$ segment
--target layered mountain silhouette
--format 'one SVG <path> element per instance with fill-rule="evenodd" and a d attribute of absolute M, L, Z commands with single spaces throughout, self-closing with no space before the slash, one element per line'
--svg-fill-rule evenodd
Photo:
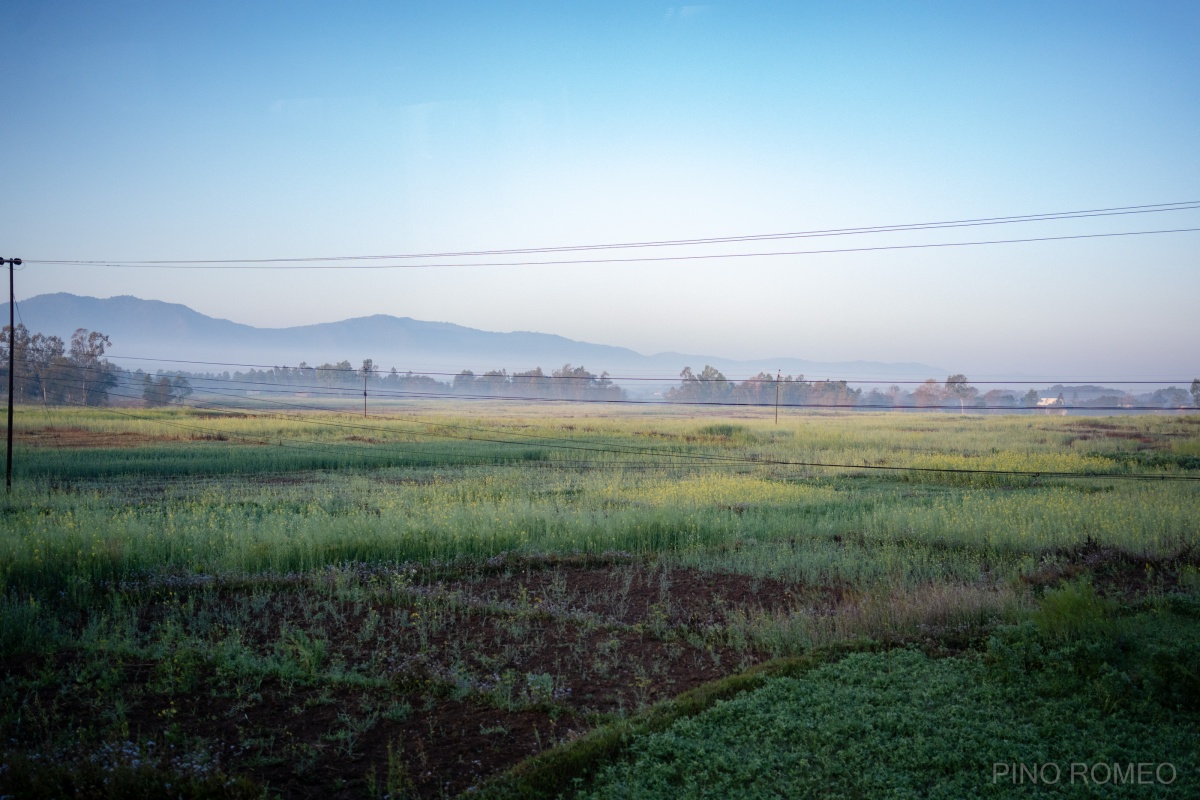
<path fill-rule="evenodd" d="M 806 376 L 811 379 L 874 379 L 878 381 L 945 377 L 944 368 L 915 363 L 845 362 L 817 362 L 791 357 L 744 360 L 671 352 L 645 355 L 626 348 L 578 341 L 551 334 L 531 332 L 490 332 L 454 324 L 383 315 L 285 328 L 261 328 L 206 316 L 184 305 L 124 296 L 104 299 L 63 293 L 38 295 L 17 303 L 21 318 L 28 330 L 68 338 L 77 327 L 100 331 L 111 337 L 110 359 L 129 368 L 205 371 L 236 371 L 236 365 L 295 366 L 303 361 L 311 365 L 349 360 L 356 367 L 367 357 L 384 370 L 394 367 L 403 372 L 505 369 L 511 371 L 541 367 L 548 371 L 567 363 L 616 376 L 675 376 L 687 365 L 698 371 L 709 363 L 731 378 L 742 378 L 764 371 Z M 179 361 L 221 362 L 210 366 L 183 364 Z M 6 303 L 0 311 L 7 320 Z"/>

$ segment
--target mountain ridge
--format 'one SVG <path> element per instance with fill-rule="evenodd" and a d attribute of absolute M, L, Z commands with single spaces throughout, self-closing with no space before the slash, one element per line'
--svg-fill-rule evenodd
<path fill-rule="evenodd" d="M 61 292 L 34 296 L 17 304 L 28 330 L 68 339 L 77 327 L 101 331 L 112 339 L 109 357 L 119 363 L 124 359 L 176 370 L 181 361 L 211 361 L 220 365 L 321 363 L 370 358 L 381 368 L 416 372 L 438 368 L 481 371 L 491 369 L 523 370 L 539 366 L 548 371 L 567 363 L 613 374 L 652 373 L 659 377 L 673 377 L 686 366 L 698 371 L 709 363 L 732 378 L 743 378 L 759 372 L 803 374 L 812 379 L 888 380 L 937 378 L 948 373 L 943 368 L 922 364 L 863 361 L 819 362 L 794 357 L 735 359 L 669 351 L 646 355 L 625 347 L 578 341 L 557 334 L 532 331 L 490 332 L 450 322 L 435 322 L 380 313 L 336 321 L 277 328 L 258 327 L 206 315 L 184 304 L 138 298 L 127 294 L 104 299 Z"/>

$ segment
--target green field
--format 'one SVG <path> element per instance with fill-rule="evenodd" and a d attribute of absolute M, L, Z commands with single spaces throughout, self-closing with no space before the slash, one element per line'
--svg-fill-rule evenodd
<path fill-rule="evenodd" d="M 1173 782 L 1104 784 L 1112 796 L 1200 797 L 1197 750 L 1200 733 L 1200 481 L 1200 427 L 1200 416 L 1080 417 L 875 413 L 697 417 L 648 409 L 607 413 L 603 407 L 413 404 L 362 417 L 348 412 L 259 414 L 201 409 L 17 409 L 15 477 L 0 540 L 0 716 L 5 738 L 0 790 L 20 797 L 93 796 L 182 796 L 443 797 L 476 788 L 496 796 L 1029 797 L 1041 790 L 1083 797 L 1098 787 L 1065 781 L 1071 764 L 1171 764 Z M 1048 788 L 996 777 L 996 765 L 1042 765 L 1059 764 L 1064 780 Z"/>

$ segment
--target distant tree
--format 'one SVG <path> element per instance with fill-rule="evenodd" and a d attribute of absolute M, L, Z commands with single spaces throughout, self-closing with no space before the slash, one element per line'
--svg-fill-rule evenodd
<path fill-rule="evenodd" d="M 143 401 L 148 406 L 154 406 L 157 398 L 154 387 L 154 380 L 152 376 L 139 369 L 134 373 L 133 378 L 140 387 Z"/>
<path fill-rule="evenodd" d="M 189 382 L 184 376 L 179 374 L 173 375 L 165 374 L 160 371 L 156 377 L 148 374 L 140 374 L 143 401 L 147 407 L 163 406 L 178 401 L 182 401 L 192 394 L 192 389 Z M 139 374 L 135 372 L 135 381 Z"/>
<path fill-rule="evenodd" d="M 19 398 L 40 399 L 44 404 L 63 402 L 85 405 L 107 405 L 109 390 L 117 385 L 119 369 L 103 358 L 106 348 L 111 346 L 111 340 L 103 334 L 80 328 L 73 334 L 68 352 L 61 338 L 38 333 L 31 336 L 23 325 L 17 325 L 14 337 L 6 325 L 0 333 L 0 361 L 3 365 L 3 375 L 7 379 L 7 360 L 11 346 L 14 360 L 14 394 Z"/>
<path fill-rule="evenodd" d="M 913 393 L 914 400 L 918 407 L 930 407 L 939 405 L 943 396 L 943 388 L 936 380 L 931 378 L 923 382 Z"/>
<path fill-rule="evenodd" d="M 9 326 L 4 326 L 0 336 L 0 373 L 5 377 L 4 386 L 7 387 L 8 367 L 10 348 L 12 352 L 13 368 L 14 396 L 18 398 L 25 397 L 30 391 L 30 376 L 28 368 L 28 351 L 30 343 L 30 334 L 23 324 L 17 323 L 15 330 L 15 334 Z"/>
<path fill-rule="evenodd" d="M 551 371 L 555 396 L 565 399 L 585 399 L 588 393 L 589 385 L 597 378 L 582 366 L 574 367 L 569 363 L 565 363 L 561 367 Z"/>
<path fill-rule="evenodd" d="M 732 400 L 741 403 L 765 405 L 773 404 L 775 400 L 778 380 L 776 375 L 762 372 L 740 383 L 734 384 L 732 392 Z"/>
<path fill-rule="evenodd" d="M 361 378 L 361 373 L 356 373 L 348 360 L 344 360 L 335 364 L 328 363 L 312 368 L 318 385 L 328 387 L 351 385 L 356 375 Z"/>
<path fill-rule="evenodd" d="M 1016 397 L 1010 390 L 1000 389 L 993 389 L 983 395 L 982 399 L 984 407 L 1013 407 L 1017 406 L 1019 401 Z"/>
<path fill-rule="evenodd" d="M 1081 405 L 1085 407 L 1091 407 L 1106 408 L 1110 409 L 1133 404 L 1132 399 L 1127 395 L 1122 396 L 1118 395 L 1109 394 L 1097 397 L 1089 401 L 1082 401 Z"/>
<path fill-rule="evenodd" d="M 845 380 L 839 381 L 816 381 L 810 385 L 809 402 L 814 405 L 849 407 L 858 405 L 862 389 L 851 389 Z"/>
<path fill-rule="evenodd" d="M 1023 397 L 1021 401 L 1022 406 L 1027 407 L 1036 407 L 1040 399 L 1040 395 L 1035 389 L 1030 389 Z"/>
<path fill-rule="evenodd" d="M 172 395 L 170 378 L 161 375 L 156 378 L 146 374 L 143 378 L 143 400 L 148 407 L 164 406 L 170 403 Z"/>
<path fill-rule="evenodd" d="M 72 395 L 77 389 L 79 401 L 84 405 L 106 405 L 108 401 L 108 391 L 117 384 L 115 371 L 110 363 L 103 359 L 106 349 L 112 345 L 108 336 L 96 331 L 80 328 L 72 335 L 68 357 L 74 369 L 75 377 L 72 388 Z"/>
<path fill-rule="evenodd" d="M 193 391 L 188 380 L 182 374 L 178 374 L 171 379 L 171 391 L 175 398 L 182 401 L 191 396 Z"/>
<path fill-rule="evenodd" d="M 376 369 L 373 359 L 368 358 L 363 360 L 361 369 L 359 373 L 361 377 L 370 377 Z"/>
<path fill-rule="evenodd" d="M 556 396 L 568 399 L 590 399 L 594 400 L 611 399 L 621 399 L 623 392 L 609 377 L 607 372 L 603 372 L 599 375 L 589 372 L 584 366 L 574 367 L 569 363 L 551 372 L 551 377 L 555 382 L 554 390 Z"/>
<path fill-rule="evenodd" d="M 550 398 L 556 396 L 556 384 L 570 383 L 567 381 L 555 381 L 545 374 L 539 366 L 529 370 L 512 373 L 512 387 L 515 395 L 522 397 L 543 397 Z"/>
<path fill-rule="evenodd" d="M 972 399 L 979 393 L 973 387 L 969 386 L 967 377 L 962 374 L 949 375 L 945 382 L 945 389 L 948 396 L 956 398 L 960 401 L 960 413 L 965 413 L 965 403 L 968 399 Z"/>
<path fill-rule="evenodd" d="M 872 407 L 890 407 L 895 405 L 894 399 L 891 395 L 881 392 L 877 388 L 872 390 L 863 397 L 861 401 L 862 405 Z"/>
<path fill-rule="evenodd" d="M 792 375 L 784 376 L 780 388 L 780 400 L 783 405 L 800 406 L 808 405 L 812 398 L 814 384 L 806 380 L 804 374 L 793 377 Z"/>
<path fill-rule="evenodd" d="M 165 376 L 159 376 L 155 382 L 156 387 L 160 395 L 164 397 L 164 404 L 169 403 L 173 398 L 173 389 L 171 379 Z"/>
<path fill-rule="evenodd" d="M 505 397 L 510 384 L 507 370 L 501 370 L 489 370 L 480 375 L 475 377 L 472 383 L 473 392 L 491 397 Z"/>
<path fill-rule="evenodd" d="M 1189 393 L 1177 387 L 1172 386 L 1165 389 L 1156 390 L 1149 399 L 1152 404 L 1168 408 L 1184 408 L 1188 403 L 1189 399 Z"/>
<path fill-rule="evenodd" d="M 721 372 L 711 365 L 707 365 L 699 375 L 694 374 L 691 368 L 686 366 L 680 374 L 681 386 L 669 389 L 666 395 L 668 399 L 689 402 L 720 402 L 726 400 L 732 392 L 733 386 Z"/>
<path fill-rule="evenodd" d="M 59 386 L 62 382 L 59 376 L 65 365 L 65 344 L 59 336 L 45 336 L 39 333 L 30 338 L 27 354 L 28 369 L 36 381 L 44 404 L 48 404 L 52 398 L 57 399 L 63 394 Z"/>
<path fill-rule="evenodd" d="M 465 393 L 469 392 L 473 389 L 476 377 L 472 370 L 464 370 L 454 377 L 453 384 L 453 388 L 455 392 Z"/>
<path fill-rule="evenodd" d="M 1192 396 L 1194 405 L 1200 408 L 1200 378 L 1193 380 L 1190 388 L 1190 392 Z"/>

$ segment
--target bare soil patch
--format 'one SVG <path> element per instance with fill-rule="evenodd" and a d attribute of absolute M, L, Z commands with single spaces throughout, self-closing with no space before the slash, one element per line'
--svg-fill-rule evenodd
<path fill-rule="evenodd" d="M 1043 568 L 1023 579 L 1027 584 L 1036 587 L 1050 587 L 1062 581 L 1083 578 L 1089 579 L 1101 595 L 1118 599 L 1131 600 L 1150 595 L 1180 590 L 1179 574 L 1184 567 L 1200 567 L 1200 550 L 1186 549 L 1167 557 L 1154 557 L 1130 552 L 1088 541 L 1076 547 L 1061 550 L 1056 553 L 1059 563 Z"/>
<path fill-rule="evenodd" d="M 38 689 L 38 703 L 63 730 L 113 731 L 114 724 L 127 740 L 201 750 L 227 773 L 245 775 L 287 798 L 365 797 L 371 777 L 402 783 L 411 797 L 454 795 L 561 741 L 569 740 L 605 721 L 762 662 L 770 656 L 723 634 L 730 616 L 830 606 L 842 600 L 836 592 L 744 576 L 656 566 L 631 558 L 494 559 L 482 565 L 365 569 L 348 584 L 339 572 L 234 581 L 182 581 L 126 587 L 141 634 L 151 641 L 169 635 L 171 655 L 151 660 L 116 655 L 121 716 L 114 717 L 111 688 L 95 693 L 78 680 Z M 88 674 L 95 656 L 62 651 L 50 659 L 59 675 Z M 39 658 L 0 663 L 0 673 L 32 679 L 47 667 Z M 246 654 L 231 662 L 215 655 L 232 640 Z"/>
<path fill-rule="evenodd" d="M 37 447 L 62 448 L 133 448 L 153 443 L 178 440 L 178 436 L 152 435 L 128 431 L 115 432 L 93 431 L 80 428 L 50 427 L 20 430 L 16 437 L 22 444 Z"/>
<path fill-rule="evenodd" d="M 835 587 L 808 587 L 768 578 L 642 564 L 635 562 L 605 566 L 562 562 L 529 562 L 461 577 L 439 585 L 447 591 L 458 592 L 476 602 L 535 606 L 559 613 L 578 612 L 606 621 L 631 625 L 662 621 L 672 626 L 704 626 L 724 624 L 731 612 L 783 614 L 795 609 L 827 608 L 844 602 L 846 590 Z"/>
<path fill-rule="evenodd" d="M 284 486 L 295 486 L 310 485 L 322 482 L 319 478 L 310 474 L 264 474 L 251 476 L 250 481 L 257 485 Z"/>

